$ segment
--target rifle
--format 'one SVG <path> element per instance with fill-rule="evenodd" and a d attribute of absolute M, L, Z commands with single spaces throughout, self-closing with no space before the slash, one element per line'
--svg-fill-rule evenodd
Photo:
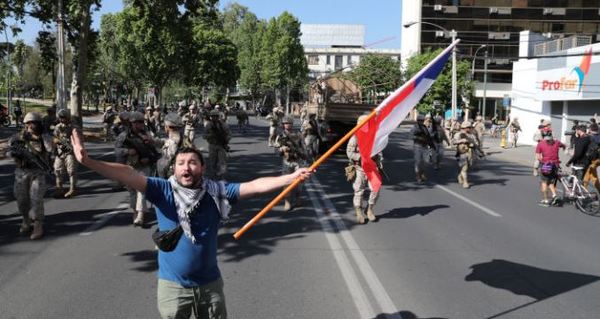
<path fill-rule="evenodd" d="M 10 152 L 12 156 L 21 159 L 23 159 L 32 163 L 47 174 L 51 175 L 55 174 L 52 165 L 45 160 L 38 154 L 33 152 L 29 149 L 24 141 L 19 140 L 13 142 L 10 146 Z"/>
<path fill-rule="evenodd" d="M 431 149 L 436 150 L 437 148 L 433 140 L 433 139 L 429 133 L 427 128 L 423 125 L 421 124 L 417 124 L 420 130 L 421 131 L 417 134 L 414 135 L 416 136 L 424 139 L 426 143 Z"/>
<path fill-rule="evenodd" d="M 290 136 L 284 133 L 282 133 L 279 137 L 279 144 L 282 146 L 288 146 L 290 149 L 287 160 L 292 161 L 294 161 L 298 159 L 307 161 L 308 159 L 306 155 L 305 152 L 301 152 L 297 151 L 302 149 L 301 148 L 294 140 L 290 138 Z M 293 153 L 291 152 L 294 151 Z"/>
<path fill-rule="evenodd" d="M 386 181 L 391 181 L 390 177 L 389 176 L 386 172 L 383 167 L 383 165 L 382 161 L 377 160 L 375 162 L 379 171 Z"/>
<path fill-rule="evenodd" d="M 73 149 L 69 141 L 65 138 L 56 138 L 58 146 L 60 149 L 64 154 L 68 154 L 73 153 Z"/>
<path fill-rule="evenodd" d="M 155 163 L 162 155 L 157 151 L 153 145 L 149 145 L 143 142 L 142 142 L 141 138 L 136 137 L 132 134 L 128 134 L 124 141 L 124 146 L 135 149 L 139 156 L 140 160 L 145 158 L 149 160 L 150 163 Z"/>

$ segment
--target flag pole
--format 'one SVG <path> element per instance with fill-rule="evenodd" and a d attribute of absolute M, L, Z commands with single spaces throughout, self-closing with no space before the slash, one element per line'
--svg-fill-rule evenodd
<path fill-rule="evenodd" d="M 297 178 L 289 185 L 276 197 L 249 221 L 233 235 L 236 240 L 240 238 L 243 234 L 255 224 L 280 201 L 296 187 L 301 183 L 301 178 Z M 308 168 L 312 171 L 315 171 L 317 167 L 318 167 L 339 148 L 348 140 L 352 137 L 352 135 L 377 114 L 375 108 L 370 114 L 345 135 L 322 155 Z"/>

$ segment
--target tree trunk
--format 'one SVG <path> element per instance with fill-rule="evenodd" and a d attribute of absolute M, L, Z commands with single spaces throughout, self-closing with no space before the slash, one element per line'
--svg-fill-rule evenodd
<path fill-rule="evenodd" d="M 287 112 L 289 114 L 293 114 L 292 109 L 291 111 L 290 98 L 290 87 L 288 84 L 286 87 L 286 99 L 285 103 Z"/>
<path fill-rule="evenodd" d="M 79 31 L 79 36 L 76 53 L 73 55 L 76 59 L 77 65 L 74 64 L 73 80 L 71 86 L 71 102 L 70 106 L 71 114 L 74 122 L 82 126 L 82 97 L 83 89 L 85 85 L 87 68 L 87 56 L 89 36 L 91 21 L 91 14 L 90 12 L 91 2 L 87 2 L 84 7 L 82 14 L 81 27 Z"/>

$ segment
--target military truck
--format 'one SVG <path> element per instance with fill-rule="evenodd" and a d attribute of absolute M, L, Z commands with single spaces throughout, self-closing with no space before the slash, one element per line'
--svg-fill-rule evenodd
<path fill-rule="evenodd" d="M 363 97 L 359 86 L 354 82 L 343 77 L 340 73 L 320 78 L 311 83 L 309 90 L 309 99 L 307 103 L 307 114 L 316 114 L 317 122 L 319 123 L 320 147 L 321 152 L 325 151 L 342 137 L 356 125 L 356 121 L 359 116 L 365 113 L 372 111 L 377 105 L 363 103 Z"/>

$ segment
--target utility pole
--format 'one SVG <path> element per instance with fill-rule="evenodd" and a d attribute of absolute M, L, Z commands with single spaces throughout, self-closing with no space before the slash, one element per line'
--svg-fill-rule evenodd
<path fill-rule="evenodd" d="M 66 108 L 65 87 L 65 62 L 64 53 L 65 49 L 64 42 L 63 9 L 63 5 L 62 0 L 58 0 L 58 7 L 57 36 L 57 45 L 58 67 L 56 82 L 56 102 L 58 110 Z"/>
<path fill-rule="evenodd" d="M 6 41 L 7 55 L 8 60 L 7 71 L 7 105 L 9 113 L 9 114 L 13 114 L 11 99 L 11 93 L 10 89 L 11 81 L 11 71 L 12 65 L 11 67 L 10 52 L 10 42 L 9 44 L 6 28 L 4 28 L 4 32 Z"/>
<path fill-rule="evenodd" d="M 486 96 L 487 80 L 487 76 L 488 56 L 488 51 L 486 48 L 484 55 L 484 74 L 483 93 L 483 99 L 482 116 L 484 119 L 485 122 L 486 106 Z"/>

